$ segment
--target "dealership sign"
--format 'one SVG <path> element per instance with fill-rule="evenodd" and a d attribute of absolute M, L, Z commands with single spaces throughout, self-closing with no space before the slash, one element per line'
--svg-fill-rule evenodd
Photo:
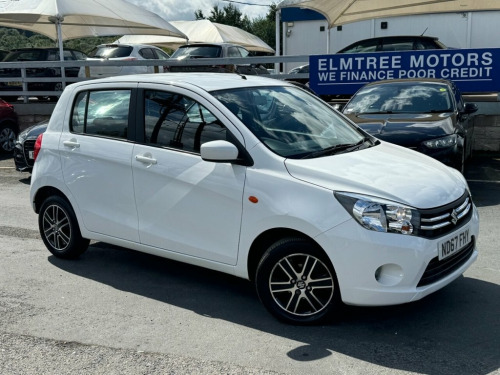
<path fill-rule="evenodd" d="M 418 78 L 441 78 L 450 80 L 455 82 L 462 92 L 466 93 L 483 92 L 500 92 L 500 48 L 492 49 L 461 49 L 385 52 L 349 54 L 317 55 L 310 56 L 310 88 L 320 95 L 337 94 L 352 94 L 365 84 L 372 81 L 391 79 Z"/>

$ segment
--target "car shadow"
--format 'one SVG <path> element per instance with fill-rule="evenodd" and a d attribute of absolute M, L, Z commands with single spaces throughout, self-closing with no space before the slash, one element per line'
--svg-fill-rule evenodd
<path fill-rule="evenodd" d="M 4 153 L 0 152 L 0 161 L 2 161 L 6 160 L 11 159 L 13 160 L 13 156 L 12 153 Z"/>
<path fill-rule="evenodd" d="M 67 272 L 108 285 L 119 290 L 145 297 L 189 310 L 201 315 L 227 321 L 305 344 L 287 352 L 272 354 L 278 356 L 286 356 L 295 361 L 308 362 L 328 357 L 335 352 L 387 368 L 427 374 L 487 374 L 500 368 L 500 357 L 498 353 L 500 338 L 498 314 L 500 310 L 500 286 L 472 278 L 462 277 L 443 289 L 417 302 L 398 306 L 384 307 L 358 307 L 346 306 L 341 318 L 329 325 L 306 327 L 286 325 L 274 319 L 260 303 L 252 284 L 248 281 L 225 274 L 97 242 L 76 261 L 65 261 L 52 256 L 48 258 L 51 264 Z"/>

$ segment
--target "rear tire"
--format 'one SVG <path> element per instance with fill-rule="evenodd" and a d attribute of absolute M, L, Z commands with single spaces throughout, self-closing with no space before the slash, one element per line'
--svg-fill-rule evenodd
<path fill-rule="evenodd" d="M 329 260 L 321 249 L 310 241 L 299 238 L 285 238 L 270 246 L 262 258 L 257 268 L 255 281 L 259 298 L 267 309 L 277 318 L 287 323 L 306 325 L 316 324 L 325 322 L 333 318 L 336 312 L 340 311 L 342 304 L 336 274 Z"/>
<path fill-rule="evenodd" d="M 59 196 L 55 195 L 48 198 L 42 204 L 39 214 L 39 226 L 40 234 L 45 245 L 52 254 L 57 257 L 67 259 L 72 259 L 76 258 L 84 252 L 88 247 L 90 240 L 82 238 L 75 213 L 70 205 L 66 200 Z"/>

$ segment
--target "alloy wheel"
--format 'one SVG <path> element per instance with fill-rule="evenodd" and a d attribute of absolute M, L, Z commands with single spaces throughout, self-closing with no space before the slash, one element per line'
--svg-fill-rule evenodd
<path fill-rule="evenodd" d="M 283 258 L 277 262 L 270 273 L 269 282 L 269 289 L 274 300 L 281 309 L 292 315 L 301 317 L 313 315 L 319 313 L 329 305 L 334 295 L 334 286 L 335 284 L 333 276 L 326 265 L 317 257 L 307 254 L 292 254 Z"/>
<path fill-rule="evenodd" d="M 69 245 L 71 238 L 71 227 L 67 213 L 62 208 L 57 205 L 50 205 L 45 211 L 43 217 L 43 233 L 46 239 L 54 249 L 54 250 L 61 251 L 65 250 Z"/>

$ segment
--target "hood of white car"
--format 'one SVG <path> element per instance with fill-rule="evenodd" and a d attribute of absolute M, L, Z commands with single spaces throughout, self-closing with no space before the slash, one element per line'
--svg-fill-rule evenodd
<path fill-rule="evenodd" d="M 295 178 L 335 191 L 342 191 L 380 197 L 422 209 L 437 207 L 453 201 L 461 197 L 467 187 L 466 181 L 460 173 L 431 158 L 414 151 L 383 142 L 379 145 L 363 150 L 312 159 L 286 159 L 285 164 L 288 171 Z"/>

